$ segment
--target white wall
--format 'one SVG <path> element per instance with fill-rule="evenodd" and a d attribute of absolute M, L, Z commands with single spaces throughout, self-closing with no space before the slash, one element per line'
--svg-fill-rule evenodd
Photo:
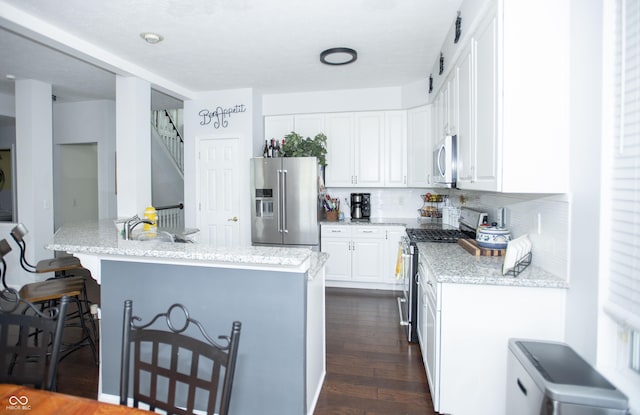
<path fill-rule="evenodd" d="M 331 112 L 387 110 L 402 109 L 402 87 L 388 87 L 384 88 L 377 88 L 346 90 L 320 91 L 263 95 L 263 116 L 272 115 L 295 114 Z"/>
<path fill-rule="evenodd" d="M 600 187 L 601 168 L 600 161 L 600 147 L 603 139 L 601 130 L 602 104 L 601 88 L 603 55 L 602 46 L 603 24 L 602 20 L 603 10 L 601 1 L 584 2 L 575 0 L 571 2 L 571 102 L 570 185 L 572 194 L 570 239 L 571 243 L 569 255 L 571 288 L 567 295 L 566 341 L 590 363 L 595 364 L 597 348 L 598 284 L 599 251 Z"/>
<path fill-rule="evenodd" d="M 60 145 L 71 144 L 98 143 L 98 194 L 99 218 L 114 218 L 116 214 L 115 173 L 115 102 L 110 100 L 100 100 L 70 103 L 55 103 L 53 107 L 54 121 L 53 127 L 54 153 L 54 166 L 60 161 Z M 56 174 L 54 184 L 55 188 L 59 187 L 59 178 Z M 56 206 L 60 205 L 57 199 L 59 195 L 55 191 Z"/>
<path fill-rule="evenodd" d="M 9 95 L 0 93 L 0 115 L 4 116 L 15 117 L 15 99 L 13 95 Z"/>
<path fill-rule="evenodd" d="M 253 157 L 254 135 L 253 129 L 255 108 L 253 108 L 254 97 L 252 89 L 239 89 L 235 90 L 213 91 L 200 94 L 197 99 L 184 102 L 184 160 L 185 226 L 190 227 L 197 227 L 198 186 L 197 173 L 198 141 L 202 139 L 217 139 L 235 138 L 239 139 L 239 159 L 240 187 L 247 191 L 240 191 L 240 212 L 239 217 L 240 245 L 250 245 L 250 214 L 249 189 L 250 185 L 249 174 L 249 158 Z M 217 125 L 213 122 L 206 123 L 199 114 L 201 110 L 207 110 L 213 112 L 218 108 L 233 108 L 237 105 L 244 105 L 245 111 L 233 114 L 225 119 L 228 123 L 226 127 Z"/>

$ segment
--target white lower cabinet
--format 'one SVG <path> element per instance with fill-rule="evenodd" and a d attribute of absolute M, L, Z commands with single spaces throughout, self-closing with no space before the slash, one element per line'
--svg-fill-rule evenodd
<path fill-rule="evenodd" d="M 485 415 L 504 414 L 506 409 L 508 341 L 512 337 L 557 341 L 563 341 L 565 289 L 533 287 L 447 283 L 436 283 L 434 292 L 436 296 L 435 307 L 423 310 L 419 318 L 427 317 L 419 322 L 423 335 L 422 352 L 435 410 L 443 414 L 468 415 Z M 421 265 L 431 272 L 427 260 L 421 255 Z M 421 307 L 428 295 L 418 300 Z M 423 285 L 423 293 L 429 290 Z"/>
<path fill-rule="evenodd" d="M 395 283 L 395 268 L 398 244 L 401 236 L 404 232 L 404 227 L 369 226 L 363 225 L 323 225 L 321 231 L 321 251 L 330 254 L 326 266 L 326 278 L 328 286 L 338 286 L 368 288 L 388 288 Z"/>

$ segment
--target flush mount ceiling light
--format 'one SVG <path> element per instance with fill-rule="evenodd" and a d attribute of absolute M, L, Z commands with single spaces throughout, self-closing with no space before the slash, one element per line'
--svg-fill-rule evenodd
<path fill-rule="evenodd" d="M 325 64 L 330 65 L 344 65 L 349 64 L 357 60 L 357 52 L 353 49 L 345 47 L 337 47 L 324 50 L 320 55 L 320 61 Z"/>
<path fill-rule="evenodd" d="M 162 41 L 164 37 L 160 35 L 155 33 L 149 32 L 144 32 L 140 34 L 141 38 L 144 39 L 147 43 L 152 44 L 156 44 Z"/>

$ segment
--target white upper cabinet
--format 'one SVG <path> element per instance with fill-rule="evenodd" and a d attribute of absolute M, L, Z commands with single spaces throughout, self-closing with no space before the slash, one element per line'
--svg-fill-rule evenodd
<path fill-rule="evenodd" d="M 407 112 L 403 110 L 395 111 L 375 111 L 275 116 L 265 116 L 265 138 L 281 138 L 293 131 L 304 137 L 312 138 L 322 132 L 327 136 L 327 166 L 325 170 L 325 186 L 330 187 L 406 187 L 408 182 L 407 161 Z"/>
<path fill-rule="evenodd" d="M 325 126 L 327 138 L 327 167 L 325 171 L 325 186 L 330 187 L 407 187 L 407 152 L 406 111 L 370 111 L 365 112 L 325 114 Z"/>
<path fill-rule="evenodd" d="M 407 130 L 406 126 L 407 122 L 407 115 L 406 111 L 387 111 L 385 114 L 384 156 L 384 186 L 389 187 L 407 187 Z"/>
<path fill-rule="evenodd" d="M 432 159 L 433 136 L 431 115 L 432 109 L 432 104 L 411 109 L 407 113 L 407 187 L 427 187 L 431 185 Z"/>
<path fill-rule="evenodd" d="M 380 187 L 384 185 L 383 172 L 384 165 L 383 154 L 384 126 L 384 112 L 363 112 L 355 114 L 355 161 L 354 184 L 360 187 Z"/>
<path fill-rule="evenodd" d="M 437 80 L 440 89 L 434 97 L 436 132 L 440 134 L 454 133 L 458 135 L 458 188 L 515 193 L 563 193 L 568 191 L 569 175 L 568 163 L 569 157 L 570 110 L 569 106 L 570 90 L 570 0 L 543 0 L 529 3 L 495 0 L 489 2 L 474 16 L 462 16 L 464 22 L 469 22 L 470 33 L 463 35 L 464 42 L 452 48 L 448 46 L 448 54 L 455 63 L 450 72 L 442 75 L 447 79 Z M 457 98 L 457 102 L 451 102 L 452 96 Z"/>
<path fill-rule="evenodd" d="M 353 185 L 355 167 L 354 146 L 354 138 L 355 134 L 354 117 L 354 113 L 337 113 L 325 115 L 325 122 L 327 141 L 327 166 L 325 169 L 325 182 L 326 186 L 347 187 Z"/>
<path fill-rule="evenodd" d="M 473 150 L 475 154 L 475 161 L 473 165 L 473 178 L 467 187 L 480 190 L 501 190 L 498 175 L 500 149 L 498 145 L 498 138 L 497 123 L 498 119 L 497 106 L 498 102 L 497 93 L 497 30 L 496 17 L 489 19 L 488 23 L 481 27 L 472 41 L 475 48 L 475 57 L 476 61 L 475 76 L 477 80 L 475 84 L 476 97 L 475 132 L 475 145 Z"/>
<path fill-rule="evenodd" d="M 458 187 L 465 187 L 471 184 L 473 177 L 473 167 L 475 163 L 475 159 L 472 147 L 475 143 L 475 134 L 474 119 L 475 101 L 474 82 L 473 78 L 474 72 L 474 48 L 469 45 L 463 52 L 460 60 L 454 69 L 457 73 L 458 85 L 457 92 L 458 114 L 457 148 L 458 152 L 457 163 L 457 183 Z"/>
<path fill-rule="evenodd" d="M 269 116 L 264 118 L 264 130 L 265 140 L 269 140 L 274 139 L 282 140 L 284 136 L 295 130 L 294 129 L 294 115 L 283 115 L 281 116 Z"/>
<path fill-rule="evenodd" d="M 325 133 L 325 118 L 324 114 L 304 114 L 300 115 L 295 115 L 294 120 L 295 132 L 300 135 L 304 138 L 314 138 L 317 134 L 321 133 Z"/>

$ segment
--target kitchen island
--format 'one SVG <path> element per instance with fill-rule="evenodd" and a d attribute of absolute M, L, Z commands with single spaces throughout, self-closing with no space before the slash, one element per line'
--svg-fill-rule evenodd
<path fill-rule="evenodd" d="M 145 320 L 176 302 L 185 304 L 194 318 L 199 319 L 213 337 L 229 333 L 234 320 L 242 321 L 242 326 L 231 406 L 233 414 L 312 414 L 325 374 L 324 265 L 326 255 L 303 248 L 244 247 L 236 249 L 223 249 L 201 244 L 123 240 L 112 221 L 105 220 L 65 226 L 58 231 L 48 249 L 74 253 L 101 285 L 101 315 L 99 400 L 118 402 L 123 303 L 127 299 L 133 300 L 134 314 Z"/>

